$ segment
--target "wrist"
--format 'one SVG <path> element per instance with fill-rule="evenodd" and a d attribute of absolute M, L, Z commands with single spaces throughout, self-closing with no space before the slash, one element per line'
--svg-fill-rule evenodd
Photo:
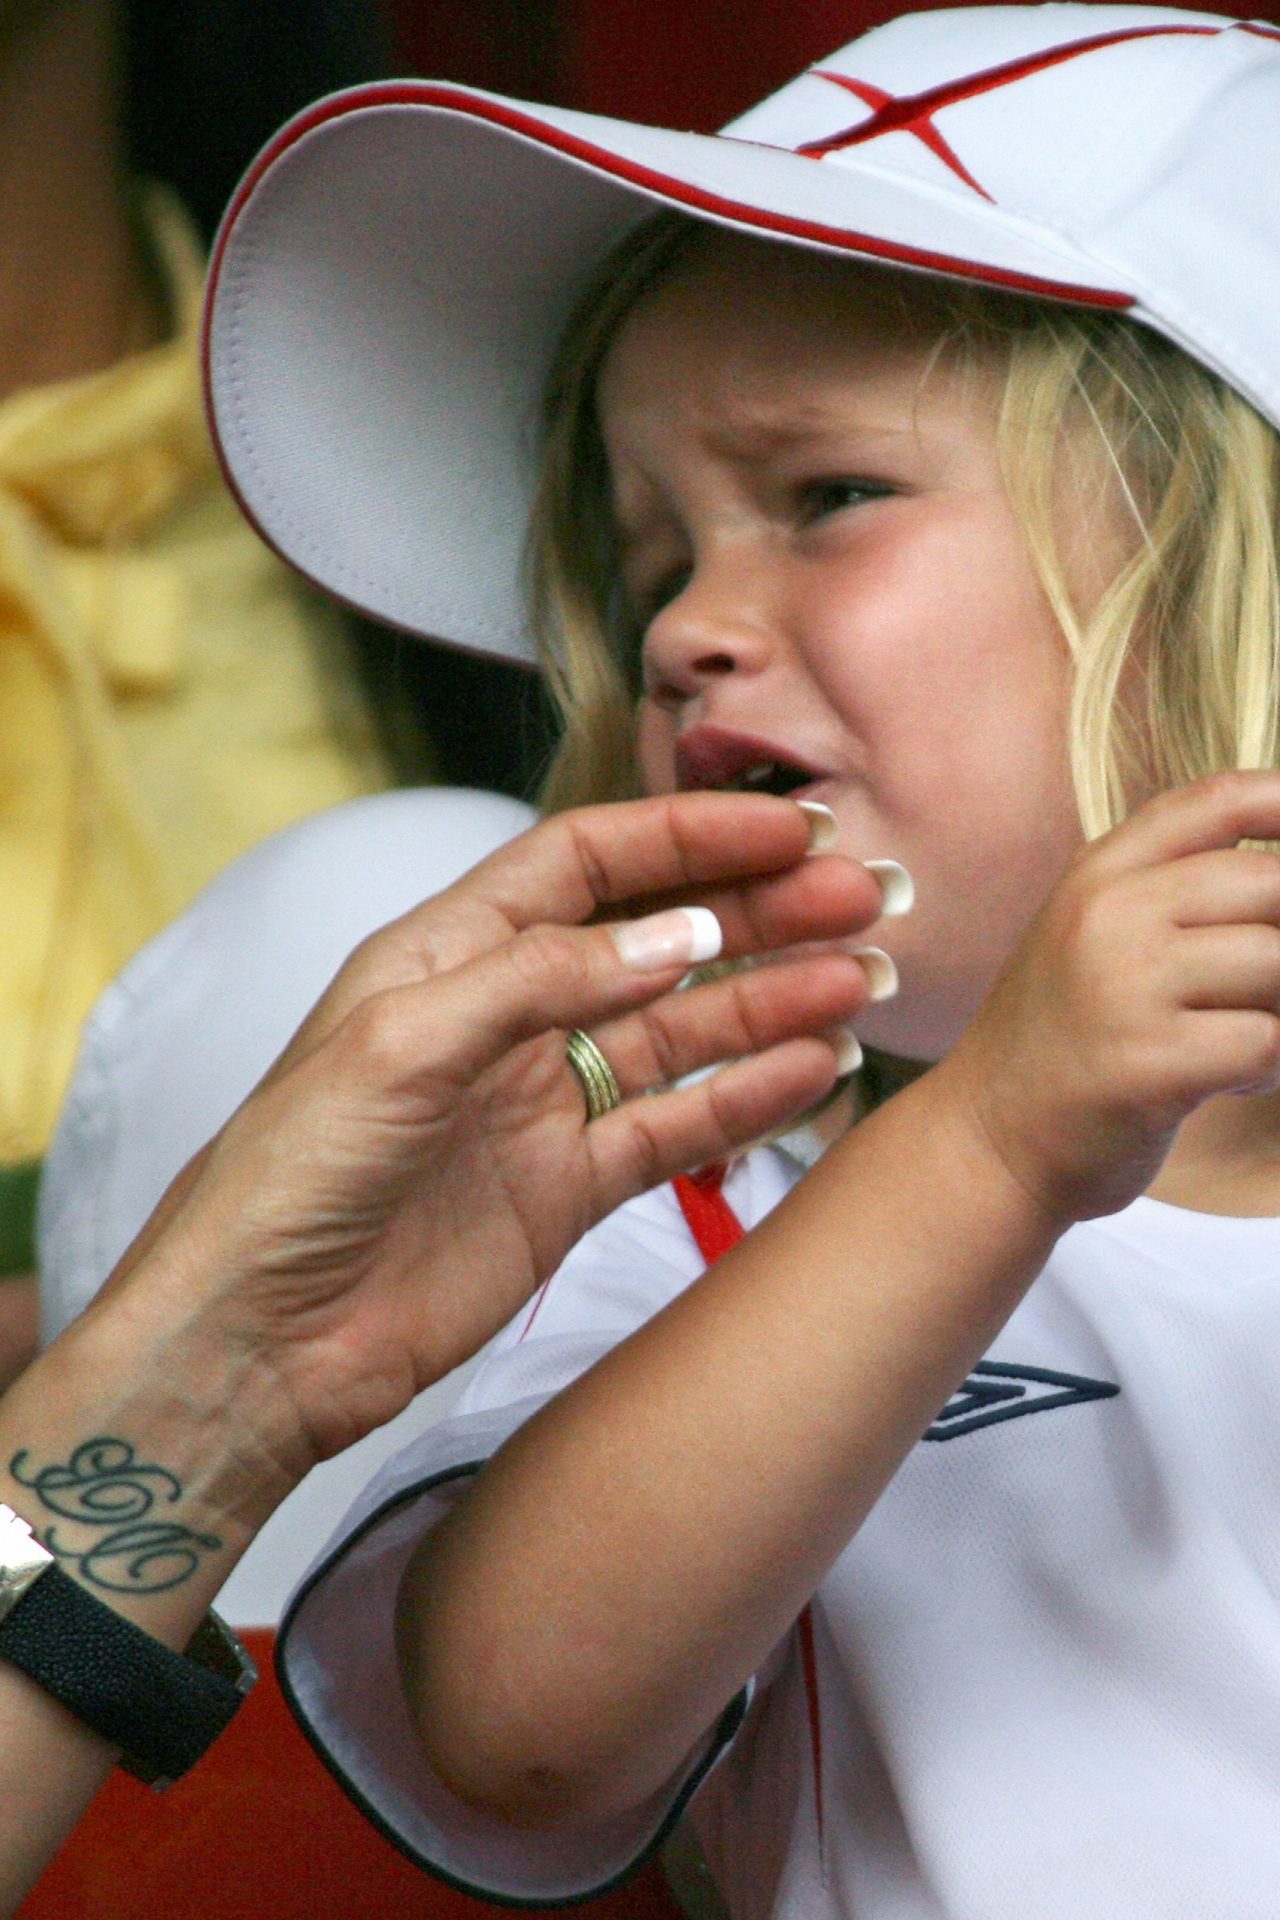
<path fill-rule="evenodd" d="M 92 1309 L 35 1362 L 0 1403 L 0 1499 L 30 1524 L 66 1573 L 135 1623 L 174 1647 L 182 1645 L 265 1520 L 306 1470 L 284 1443 L 287 1423 L 267 1417 L 272 1398 L 256 1367 L 190 1328 L 161 1336 L 139 1327 L 124 1302 Z"/>
<path fill-rule="evenodd" d="M 258 1675 L 252 1660 L 236 1637 L 210 1609 L 184 1649 L 168 1646 L 98 1598 L 65 1571 L 54 1553 L 40 1544 L 27 1522 L 0 1502 L 0 1668 L 17 1671 L 70 1712 L 80 1725 L 118 1751 L 125 1767 L 138 1778 L 161 1788 L 187 1771 L 232 1720 Z M 6 1678 L 6 1700 L 13 1704 L 12 1683 Z"/>
<path fill-rule="evenodd" d="M 253 1677 L 252 1663 L 209 1609 L 233 1566 L 290 1482 L 276 1461 L 259 1453 L 254 1432 L 241 1421 L 249 1370 L 190 1328 L 158 1336 L 162 1318 L 135 1315 L 118 1295 L 112 1305 L 90 1311 L 34 1363 L 0 1404 L 0 1666 L 24 1675 L 115 1751 L 138 1777 L 160 1784 L 185 1772 L 233 1717 Z M 40 1720 L 38 1695 L 27 1694 L 32 1710 Z"/>
<path fill-rule="evenodd" d="M 973 1073 L 962 1043 L 931 1072 L 926 1094 L 944 1107 L 959 1166 L 969 1168 L 993 1194 L 1003 1194 L 1012 1212 L 1023 1211 L 1029 1235 L 1040 1231 L 1052 1241 L 1089 1213 L 1082 1194 L 1046 1154 L 1039 1153 L 1032 1128 L 1019 1125 L 1016 1113 L 1003 1111 L 1000 1102 L 992 1096 L 985 1075 Z"/>
<path fill-rule="evenodd" d="M 990 1304 L 1001 1318 L 1010 1303 L 1039 1270 L 1076 1216 L 1003 1150 L 1002 1143 L 987 1126 L 982 1105 L 972 1099 L 965 1074 L 954 1069 L 951 1055 L 904 1089 L 855 1130 L 855 1136 L 883 1127 L 877 1151 L 884 1160 L 912 1168 L 910 1212 L 919 1233 L 947 1250 L 946 1264 L 989 1266 L 993 1287 Z"/>

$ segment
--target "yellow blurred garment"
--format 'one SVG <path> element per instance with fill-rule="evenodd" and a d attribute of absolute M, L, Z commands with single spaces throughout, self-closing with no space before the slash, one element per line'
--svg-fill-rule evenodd
<path fill-rule="evenodd" d="M 245 525 L 219 476 L 203 422 L 197 336 L 204 263 L 184 215 L 165 193 L 147 190 L 146 224 L 170 293 L 173 337 L 101 374 L 11 396 L 0 407 L 0 1174 L 37 1159 L 47 1143 L 88 1007 L 128 956 L 232 857 L 287 822 L 391 782 L 351 668 L 341 618 L 286 570 Z"/>

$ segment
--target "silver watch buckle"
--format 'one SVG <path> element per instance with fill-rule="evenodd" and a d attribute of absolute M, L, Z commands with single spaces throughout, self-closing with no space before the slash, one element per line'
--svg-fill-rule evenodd
<path fill-rule="evenodd" d="M 34 1538 L 31 1526 L 4 1503 L 0 1503 L 0 1622 L 4 1619 L 34 1583 L 54 1562 L 54 1556 Z"/>

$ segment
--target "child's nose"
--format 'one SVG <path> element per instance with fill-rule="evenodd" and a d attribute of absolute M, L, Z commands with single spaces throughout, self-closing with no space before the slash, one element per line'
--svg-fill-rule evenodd
<path fill-rule="evenodd" d="M 773 624 L 766 611 L 763 594 L 747 567 L 726 560 L 713 568 L 696 569 L 651 620 L 644 639 L 645 678 L 652 697 L 689 698 L 703 689 L 708 682 L 730 674 L 759 672 L 774 651 Z"/>

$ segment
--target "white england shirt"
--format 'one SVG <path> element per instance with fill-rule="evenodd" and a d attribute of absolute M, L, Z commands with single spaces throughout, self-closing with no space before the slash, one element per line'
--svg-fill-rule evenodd
<path fill-rule="evenodd" d="M 522 1833 L 459 1805 L 426 1770 L 398 1686 L 391 1625 L 399 1577 L 416 1541 L 513 1427 L 698 1276 L 703 1265 L 670 1187 L 633 1202 L 587 1237 L 537 1299 L 492 1345 L 452 1417 L 416 1441 L 370 1488 L 293 1601 L 282 1636 L 284 1679 L 305 1722 L 357 1799 L 412 1854 L 469 1890 L 546 1904 L 608 1885 L 664 1833 L 686 1802 L 735 1920 L 1276 1920 L 1280 1894 L 1280 1220 L 1219 1218 L 1140 1199 L 1118 1215 L 1071 1229 L 985 1359 L 939 1415 L 820 1586 L 807 1617 L 713 1732 L 685 1776 L 627 1820 L 575 1836 Z M 771 1148 L 748 1156 L 725 1189 L 743 1224 L 754 1225 L 798 1176 L 794 1162 Z"/>

